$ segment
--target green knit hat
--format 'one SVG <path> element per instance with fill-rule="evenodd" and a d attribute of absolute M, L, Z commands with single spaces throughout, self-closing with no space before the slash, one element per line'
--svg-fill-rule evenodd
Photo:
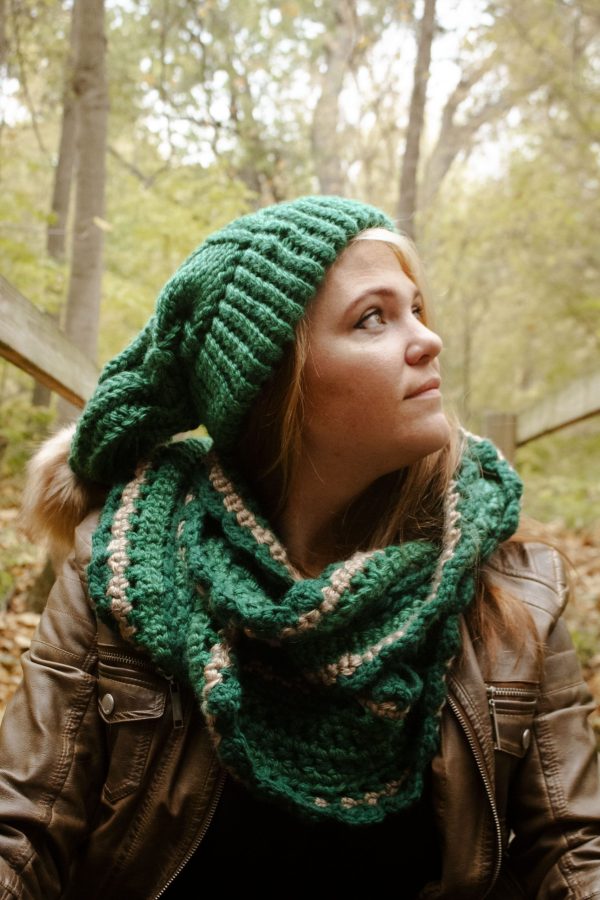
<path fill-rule="evenodd" d="M 333 196 L 313 196 L 271 206 L 240 218 L 208 237 L 185 261 L 161 290 L 154 315 L 130 345 L 104 367 L 95 392 L 78 422 L 69 462 L 75 473 L 106 485 L 131 475 L 138 462 L 178 432 L 205 425 L 218 450 L 227 451 L 235 444 L 242 422 L 258 392 L 282 356 L 285 345 L 294 339 L 294 329 L 332 262 L 352 238 L 362 230 L 376 226 L 395 231 L 394 223 L 380 210 L 362 203 Z"/>

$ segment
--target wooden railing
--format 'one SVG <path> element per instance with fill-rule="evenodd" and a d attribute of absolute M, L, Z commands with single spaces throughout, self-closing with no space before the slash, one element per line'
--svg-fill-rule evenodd
<path fill-rule="evenodd" d="M 498 413 L 488 412 L 484 414 L 482 429 L 485 435 L 491 438 L 509 460 L 513 460 L 517 448 L 536 439 L 588 418 L 600 412 L 600 370 L 572 382 L 560 391 L 541 400 L 534 406 L 518 414 Z"/>
<path fill-rule="evenodd" d="M 57 393 L 76 406 L 82 407 L 93 392 L 99 373 L 94 364 L 61 332 L 53 318 L 39 310 L 12 285 L 0 275 L 0 355 L 31 375 L 38 381 Z"/>

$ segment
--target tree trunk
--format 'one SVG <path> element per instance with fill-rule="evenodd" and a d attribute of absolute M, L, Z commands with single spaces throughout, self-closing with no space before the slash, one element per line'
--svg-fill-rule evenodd
<path fill-rule="evenodd" d="M 47 230 L 47 251 L 50 257 L 61 263 L 65 260 L 66 229 L 70 200 L 74 165 L 76 154 L 76 137 L 77 115 L 74 85 L 74 73 L 77 50 L 78 24 L 77 20 L 80 7 L 76 1 L 73 8 L 71 23 L 70 48 L 65 67 L 61 132 L 57 165 L 55 170 L 51 212 Z"/>
<path fill-rule="evenodd" d="M 106 54 L 106 42 L 104 32 L 104 0 L 76 0 L 78 11 L 78 36 L 75 68 L 73 80 L 78 112 L 77 147 L 78 163 L 71 268 L 66 308 L 65 333 L 92 361 L 96 360 L 103 259 L 103 232 L 108 104 L 105 58 Z M 63 422 L 73 418 L 78 411 L 62 399 L 59 403 L 59 419 Z"/>
<path fill-rule="evenodd" d="M 314 112 L 311 133 L 312 149 L 316 172 L 321 192 L 325 194 L 344 194 L 344 182 L 340 157 L 337 129 L 339 116 L 339 97 L 347 71 L 356 45 L 357 35 L 357 17 L 355 0 L 336 0 L 334 11 L 336 26 L 328 38 L 326 51 L 327 67 L 321 78 L 321 93 Z"/>
<path fill-rule="evenodd" d="M 65 262 L 66 233 L 74 166 L 76 155 L 76 136 L 77 114 L 73 80 L 76 50 L 77 30 L 76 15 L 79 7 L 76 3 L 73 8 L 71 23 L 70 50 L 66 61 L 63 94 L 62 116 L 58 158 L 54 176 L 54 183 L 50 214 L 48 222 L 46 243 L 48 255 L 59 263 Z M 33 406 L 48 407 L 51 399 L 51 389 L 36 381 L 32 396 Z M 58 321 L 60 317 L 60 309 L 51 315 Z"/>
<path fill-rule="evenodd" d="M 432 44 L 435 25 L 435 14 L 436 0 L 425 0 L 423 14 L 420 25 L 418 48 L 416 58 L 407 132 L 400 184 L 400 193 L 398 207 L 398 215 L 401 227 L 410 237 L 415 238 L 415 216 L 417 208 L 417 173 L 419 160 L 421 136 L 423 125 L 427 85 L 429 77 Z"/>

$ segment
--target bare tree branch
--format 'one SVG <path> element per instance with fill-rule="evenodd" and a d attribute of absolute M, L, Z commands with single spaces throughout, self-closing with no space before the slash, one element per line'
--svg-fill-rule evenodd
<path fill-rule="evenodd" d="M 461 104 L 469 95 L 475 85 L 482 80 L 485 75 L 492 71 L 497 63 L 496 54 L 492 53 L 485 61 L 463 75 L 444 106 L 439 134 L 434 147 L 426 163 L 421 193 L 422 199 L 421 208 L 427 208 L 433 203 L 444 179 L 459 153 L 469 151 L 476 134 L 483 125 L 496 121 L 520 101 L 543 83 L 545 79 L 544 74 L 538 72 L 517 90 L 506 90 L 489 97 L 472 110 L 462 121 L 457 121 L 458 110 Z"/>
<path fill-rule="evenodd" d="M 112 145 L 107 145 L 107 152 L 114 158 L 128 171 L 133 175 L 142 183 L 144 187 L 148 189 L 152 187 L 156 180 L 161 174 L 170 169 L 170 164 L 167 162 L 162 166 L 157 169 L 151 174 L 147 175 L 136 166 L 128 160 Z"/>
<path fill-rule="evenodd" d="M 11 17 L 12 21 L 15 40 L 15 52 L 17 59 L 19 71 L 19 79 L 23 93 L 26 105 L 30 114 L 32 127 L 40 150 L 50 163 L 50 155 L 44 144 L 38 123 L 38 118 L 34 103 L 29 90 L 28 80 L 26 67 L 22 49 L 20 30 L 19 14 L 15 7 L 14 0 L 10 0 Z"/>

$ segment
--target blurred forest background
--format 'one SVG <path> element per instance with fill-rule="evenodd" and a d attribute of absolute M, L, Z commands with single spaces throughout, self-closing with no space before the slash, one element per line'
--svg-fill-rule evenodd
<path fill-rule="evenodd" d="M 600 370 L 600 281 L 596 230 L 600 215 L 600 10 L 595 0 L 251 0 L 0 0 L 0 274 L 55 320 L 98 366 L 123 347 L 147 319 L 163 281 L 204 236 L 240 213 L 306 193 L 340 193 L 378 204 L 415 238 L 428 270 L 436 311 L 436 326 L 445 340 L 443 362 L 446 401 L 473 431 L 480 430 L 484 411 L 521 412 L 578 378 Z M 592 686 L 600 698 L 600 522 L 600 416 L 521 447 L 515 462 L 526 484 L 525 507 L 572 556 L 578 572 L 578 598 L 570 613 L 575 639 Z M 25 597 L 43 559 L 16 529 L 24 465 L 34 446 L 70 410 L 11 364 L 0 359 L 0 599 L 8 609 L 0 661 L 0 690 L 14 678 L 15 639 L 25 647 L 34 622 Z"/>

